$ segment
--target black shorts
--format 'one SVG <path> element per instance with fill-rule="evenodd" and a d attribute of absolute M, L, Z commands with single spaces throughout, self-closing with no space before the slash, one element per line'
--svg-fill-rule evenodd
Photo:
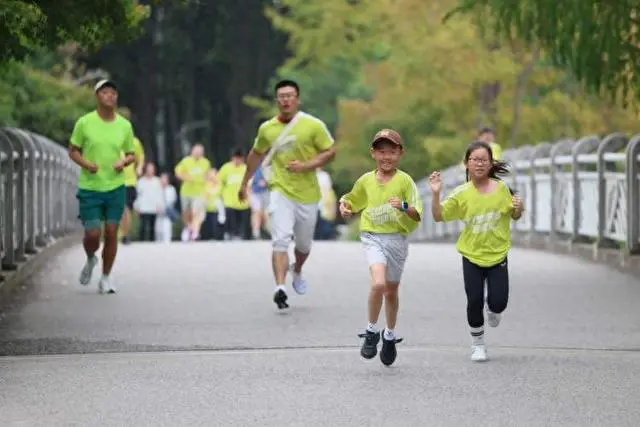
<path fill-rule="evenodd" d="M 137 197 L 137 191 L 135 186 L 127 186 L 126 189 L 126 206 L 131 210 L 133 210 L 133 206 L 135 201 Z"/>

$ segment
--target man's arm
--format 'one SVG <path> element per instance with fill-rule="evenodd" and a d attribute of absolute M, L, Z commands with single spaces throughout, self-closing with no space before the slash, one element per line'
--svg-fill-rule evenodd
<path fill-rule="evenodd" d="M 320 121 L 317 124 L 314 136 L 314 143 L 319 153 L 319 154 L 305 164 L 310 171 L 326 165 L 333 160 L 336 154 L 336 150 L 335 141 L 331 135 L 325 123 Z"/>
<path fill-rule="evenodd" d="M 88 161 L 83 157 L 82 150 L 84 142 L 83 125 L 82 117 L 81 119 L 77 120 L 75 124 L 70 138 L 69 151 L 69 156 L 71 160 L 82 168 L 94 172 L 97 170 L 96 165 Z"/>
<path fill-rule="evenodd" d="M 260 153 L 255 150 L 255 148 L 252 148 L 247 156 L 246 161 L 247 168 L 243 177 L 241 188 L 245 188 L 255 173 L 257 168 L 261 163 L 266 153 Z"/>
<path fill-rule="evenodd" d="M 143 168 L 145 163 L 145 159 L 144 148 L 139 140 L 137 140 L 137 155 L 135 160 L 136 166 L 136 172 L 139 177 L 143 174 Z"/>
<path fill-rule="evenodd" d="M 307 170 L 311 171 L 316 169 L 320 167 L 323 167 L 329 163 L 333 160 L 336 154 L 336 150 L 335 146 L 333 146 L 326 150 L 322 151 L 315 157 L 306 163 L 307 167 Z"/>
<path fill-rule="evenodd" d="M 70 144 L 69 149 L 69 156 L 72 161 L 84 169 L 89 170 L 95 166 L 90 162 L 85 159 L 82 154 L 81 149 L 77 146 Z"/>

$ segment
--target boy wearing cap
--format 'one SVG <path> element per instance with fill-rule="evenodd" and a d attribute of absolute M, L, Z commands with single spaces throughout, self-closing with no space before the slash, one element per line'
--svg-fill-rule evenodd
<path fill-rule="evenodd" d="M 109 276 L 116 256 L 118 240 L 118 225 L 124 212 L 126 196 L 124 168 L 134 162 L 134 133 L 131 123 L 116 112 L 118 94 L 116 85 L 111 80 L 102 80 L 95 85 L 97 105 L 95 110 L 80 117 L 75 124 L 70 140 L 69 154 L 71 159 L 82 168 L 79 178 L 77 196 L 79 203 L 79 212 L 85 231 L 83 243 L 87 258 L 79 279 L 81 285 L 89 285 L 94 267 L 98 261 L 95 255 L 100 245 L 102 223 L 105 223 L 105 243 L 102 254 L 103 270 L 98 289 L 100 293 L 115 293 L 115 288 L 112 284 Z"/>
<path fill-rule="evenodd" d="M 368 324 L 364 334 L 358 336 L 364 339 L 360 354 L 367 359 L 371 359 L 377 355 L 377 346 L 381 337 L 383 342 L 380 356 L 381 362 L 389 367 L 396 359 L 396 344 L 403 340 L 395 337 L 394 330 L 396 324 L 398 308 L 398 290 L 405 262 L 408 255 L 408 243 L 407 236 L 416 229 L 421 219 L 423 207 L 416 184 L 408 174 L 397 168 L 404 151 L 402 139 L 396 131 L 385 128 L 376 134 L 371 144 L 371 154 L 376 163 L 376 169 L 361 176 L 354 185 L 351 191 L 340 199 L 340 213 L 347 220 L 353 213 L 362 212 L 360 222 L 360 238 L 364 248 L 369 265 L 371 276 L 371 287 L 368 300 Z M 384 299 L 385 306 L 386 327 L 381 333 L 378 329 L 377 323 Z"/>

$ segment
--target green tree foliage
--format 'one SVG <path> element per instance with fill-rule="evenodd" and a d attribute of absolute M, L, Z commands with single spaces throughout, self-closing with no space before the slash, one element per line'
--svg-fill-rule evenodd
<path fill-rule="evenodd" d="M 180 129 L 186 124 L 203 121 L 208 124 L 208 129 L 199 129 L 188 133 L 189 142 L 202 142 L 205 146 L 207 154 L 217 166 L 228 160 L 232 148 L 237 145 L 248 148 L 252 142 L 259 122 L 255 110 L 244 102 L 245 95 L 274 99 L 268 84 L 276 69 L 285 59 L 285 36 L 273 28 L 263 13 L 265 5 L 272 4 L 272 0 L 250 1 L 225 0 L 209 1 L 167 1 L 159 2 L 144 25 L 144 35 L 132 42 L 110 44 L 95 54 L 77 55 L 77 59 L 89 69 L 106 69 L 119 84 L 121 101 L 130 108 L 135 129 L 145 148 L 149 158 L 158 161 L 164 168 L 171 168 L 183 155 L 183 148 L 178 137 Z M 164 150 L 158 149 L 164 139 Z"/>
<path fill-rule="evenodd" d="M 44 72 L 35 70 L 26 65 L 13 62 L 0 68 L 0 126 L 17 126 L 44 135 L 57 142 L 66 145 L 75 121 L 79 116 L 91 110 L 95 105 L 93 93 L 90 89 L 77 87 L 71 83 L 54 77 Z"/>
<path fill-rule="evenodd" d="M 93 49 L 106 43 L 127 40 L 140 34 L 141 24 L 149 14 L 149 7 L 140 5 L 135 0 L 86 0 L 82 1 L 68 0 L 0 0 L 0 64 L 10 59 L 22 59 L 31 52 L 41 47 L 53 49 L 59 45 L 69 41 L 74 41 L 89 49 Z"/>
<path fill-rule="evenodd" d="M 270 9 L 268 13 L 274 25 L 288 33 L 291 56 L 283 65 L 281 71 L 295 70 L 300 76 L 330 76 L 330 66 L 336 59 L 349 58 L 349 76 L 355 76 L 364 87 L 368 96 L 345 97 L 339 85 L 325 87 L 333 93 L 318 98 L 319 102 L 337 102 L 327 106 L 311 105 L 329 118 L 337 117 L 336 133 L 340 151 L 332 165 L 334 180 L 341 191 L 350 186 L 358 175 L 373 166 L 368 151 L 370 140 L 377 129 L 388 126 L 399 130 L 407 142 L 407 153 L 401 166 L 419 179 L 433 169 L 446 167 L 456 163 L 480 126 L 490 125 L 496 127 L 498 141 L 504 148 L 596 133 L 638 130 L 637 119 L 631 112 L 622 110 L 584 90 L 574 76 L 562 70 L 538 43 L 528 46 L 514 38 L 484 30 L 492 23 L 490 16 L 455 14 L 443 24 L 444 16 L 457 5 L 459 0 L 362 0 L 355 2 L 340 0 L 325 0 L 321 6 L 302 0 L 279 0 L 279 9 Z M 304 91 L 313 94 L 315 85 L 323 87 L 323 79 L 309 78 Z M 527 5 L 531 2 L 505 2 L 509 4 Z M 336 108 L 336 114 L 328 114 L 329 108 Z M 304 99 L 303 108 L 309 108 L 308 100 Z"/>
<path fill-rule="evenodd" d="M 605 91 L 614 99 L 620 99 L 626 104 L 631 97 L 640 98 L 640 42 L 638 30 L 638 21 L 640 14 L 640 3 L 624 1 L 578 0 L 459 0 L 459 5 L 450 12 L 447 17 L 463 12 L 475 15 L 490 26 L 498 36 L 517 37 L 532 45 L 538 43 L 545 49 L 556 64 L 568 67 L 579 80 L 595 91 Z"/>

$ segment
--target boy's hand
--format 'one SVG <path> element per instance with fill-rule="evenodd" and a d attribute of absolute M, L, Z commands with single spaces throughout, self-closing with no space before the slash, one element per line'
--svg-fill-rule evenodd
<path fill-rule="evenodd" d="M 341 216 L 345 219 L 350 219 L 352 215 L 351 206 L 348 202 L 342 201 L 340 201 L 339 209 Z"/>
<path fill-rule="evenodd" d="M 392 198 L 388 200 L 390 201 L 388 201 L 391 206 L 396 209 L 401 209 L 402 207 L 402 202 L 399 198 L 395 197 Z"/>

